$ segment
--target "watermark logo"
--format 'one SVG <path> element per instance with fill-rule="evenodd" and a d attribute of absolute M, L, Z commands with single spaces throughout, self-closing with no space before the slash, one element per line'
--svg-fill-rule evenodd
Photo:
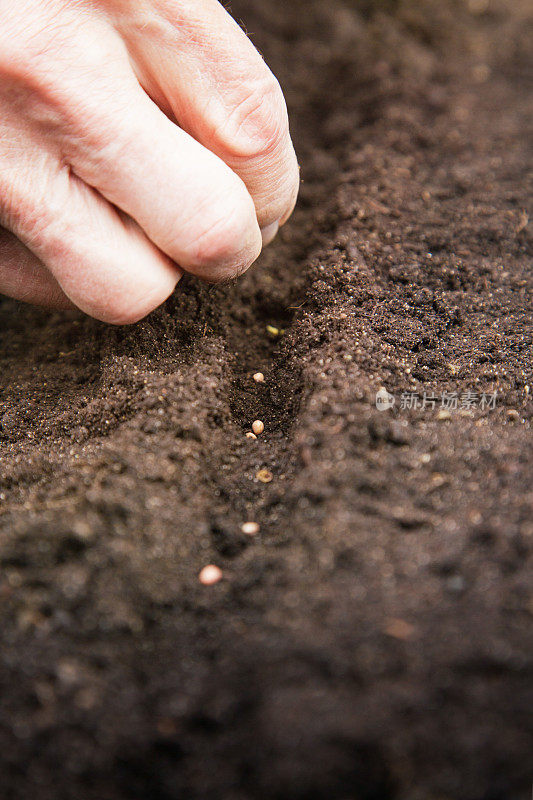
<path fill-rule="evenodd" d="M 376 394 L 375 404 L 377 409 L 381 411 L 391 409 L 395 402 L 395 399 L 393 395 L 388 392 L 385 388 L 381 388 Z"/>
<path fill-rule="evenodd" d="M 478 409 L 482 411 L 495 410 L 498 398 L 497 392 L 491 393 L 479 393 L 469 390 L 460 393 L 443 391 L 440 395 L 433 392 L 405 392 L 401 393 L 397 406 L 400 411 L 407 410 L 434 410 L 438 409 L 442 412 L 471 411 Z M 376 394 L 375 402 L 377 410 L 384 411 L 390 409 L 395 405 L 397 399 L 382 386 Z"/>

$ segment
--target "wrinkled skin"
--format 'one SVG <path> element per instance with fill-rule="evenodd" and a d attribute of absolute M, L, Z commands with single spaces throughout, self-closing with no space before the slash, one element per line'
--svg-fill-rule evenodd
<path fill-rule="evenodd" d="M 23 0 L 0 0 L 0 292 L 29 302 L 66 308 L 74 306 L 99 319 L 111 323 L 131 323 L 143 317 L 167 298 L 185 270 L 209 281 L 225 280 L 246 270 L 291 214 L 298 191 L 298 168 L 290 137 L 286 107 L 280 86 L 245 34 L 216 0 Z"/>

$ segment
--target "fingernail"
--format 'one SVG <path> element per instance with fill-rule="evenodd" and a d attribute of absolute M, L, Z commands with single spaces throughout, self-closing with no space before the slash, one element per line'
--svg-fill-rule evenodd
<path fill-rule="evenodd" d="M 263 246 L 268 245 L 276 236 L 278 232 L 279 228 L 279 221 L 277 221 L 260 230 L 262 234 Z"/>

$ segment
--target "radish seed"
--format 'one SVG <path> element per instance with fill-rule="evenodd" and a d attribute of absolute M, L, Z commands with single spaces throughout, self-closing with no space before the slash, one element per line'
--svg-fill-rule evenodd
<path fill-rule="evenodd" d="M 252 536 L 256 535 L 260 531 L 260 527 L 258 523 L 253 521 L 249 521 L 242 524 L 241 529 L 242 533 Z"/>
<path fill-rule="evenodd" d="M 215 584 L 219 582 L 222 578 L 222 572 L 220 568 L 215 565 L 211 564 L 206 566 L 200 571 L 199 576 L 199 582 L 206 586 L 210 586 Z"/>

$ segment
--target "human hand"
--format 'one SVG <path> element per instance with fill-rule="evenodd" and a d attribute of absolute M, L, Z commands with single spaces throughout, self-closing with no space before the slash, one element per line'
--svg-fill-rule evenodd
<path fill-rule="evenodd" d="M 245 34 L 216 0 L 0 0 L 0 292 L 30 302 L 59 307 L 76 307 L 101 320 L 121 325 L 142 318 L 167 298 L 185 270 L 207 280 L 216 281 L 243 273 L 292 212 L 298 191 L 298 167 L 290 138 L 285 102 L 279 85 Z"/>

